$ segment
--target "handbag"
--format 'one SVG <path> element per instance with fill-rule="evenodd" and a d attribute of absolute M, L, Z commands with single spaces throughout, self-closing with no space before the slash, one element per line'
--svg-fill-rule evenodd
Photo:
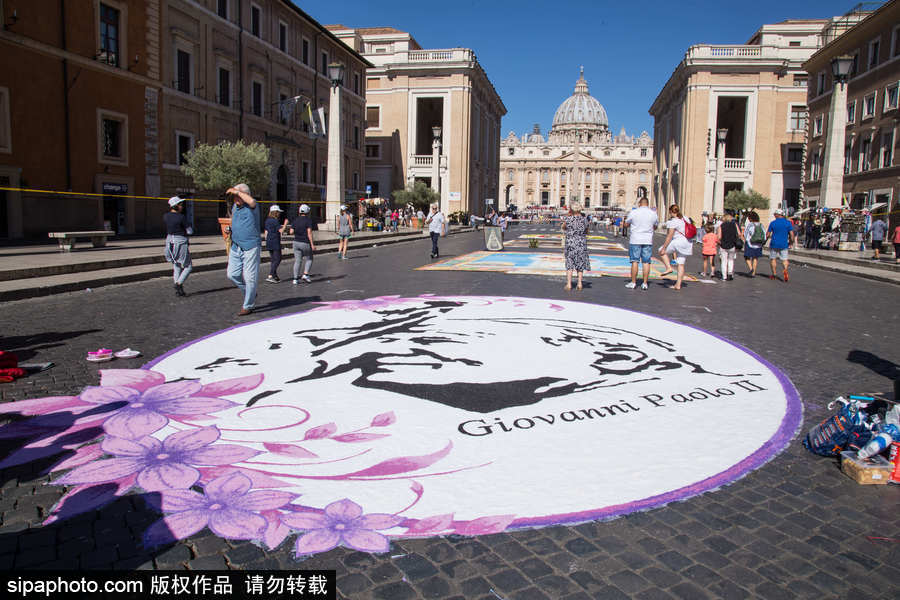
<path fill-rule="evenodd" d="M 743 242 L 740 238 L 735 241 L 735 250 L 738 251 L 742 251 L 743 249 Z"/>

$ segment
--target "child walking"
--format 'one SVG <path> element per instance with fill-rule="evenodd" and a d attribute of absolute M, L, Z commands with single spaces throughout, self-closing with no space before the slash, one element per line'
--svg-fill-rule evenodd
<path fill-rule="evenodd" d="M 707 275 L 708 270 L 708 277 L 712 278 L 715 273 L 715 259 L 718 249 L 719 238 L 714 232 L 714 224 L 708 221 L 704 227 L 705 233 L 702 239 L 703 268 L 700 273 L 701 276 Z"/>

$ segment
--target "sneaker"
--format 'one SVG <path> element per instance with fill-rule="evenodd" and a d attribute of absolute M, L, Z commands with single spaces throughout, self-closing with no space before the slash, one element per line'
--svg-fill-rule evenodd
<path fill-rule="evenodd" d="M 647 289 L 648 291 L 648 284 L 645 282 L 641 284 L 641 289 L 646 291 Z"/>
<path fill-rule="evenodd" d="M 637 285 L 633 282 L 629 282 L 624 286 L 628 289 L 634 289 L 636 286 Z"/>
<path fill-rule="evenodd" d="M 789 280 L 789 275 L 787 270 L 784 270 L 783 274 L 783 278 L 785 282 L 788 282 Z"/>
<path fill-rule="evenodd" d="M 292 284 L 294 285 L 298 285 L 299 283 L 299 279 L 295 278 L 292 280 Z"/>
<path fill-rule="evenodd" d="M 728 275 L 727 279 L 728 281 L 732 281 L 734 280 L 734 276 L 732 275 Z"/>
<path fill-rule="evenodd" d="M 266 282 L 271 283 L 278 283 L 279 281 L 271 275 L 266 278 Z"/>
<path fill-rule="evenodd" d="M 301 278 L 304 282 L 309 283 L 311 283 L 311 279 L 308 274 L 304 274 Z"/>
<path fill-rule="evenodd" d="M 243 308 L 238 314 L 238 316 L 245 316 L 249 315 L 253 312 L 253 308 Z"/>

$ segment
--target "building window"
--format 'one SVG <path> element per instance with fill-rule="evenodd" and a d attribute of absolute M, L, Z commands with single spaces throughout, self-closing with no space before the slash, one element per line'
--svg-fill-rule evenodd
<path fill-rule="evenodd" d="M 380 129 L 381 126 L 380 121 L 380 106 L 366 106 L 366 127 L 369 129 Z"/>
<path fill-rule="evenodd" d="M 515 150 L 513 147 L 509 147 L 508 150 L 508 154 L 509 156 L 513 156 L 515 152 Z"/>
<path fill-rule="evenodd" d="M 365 155 L 367 159 L 381 159 L 381 144 L 365 144 Z"/>
<path fill-rule="evenodd" d="M 898 88 L 900 84 L 896 83 L 885 88 L 883 113 L 887 111 L 897 109 L 898 105 Z"/>
<path fill-rule="evenodd" d="M 856 100 L 852 101 L 854 102 L 848 103 L 847 108 L 847 124 L 851 124 L 855 123 L 856 119 L 855 120 L 856 113 L 855 108 L 856 110 Z"/>
<path fill-rule="evenodd" d="M 808 113 L 806 107 L 802 105 L 795 105 L 791 107 L 789 125 L 789 129 L 795 131 L 801 131 L 806 129 Z"/>
<path fill-rule="evenodd" d="M 640 156 L 643 157 L 647 157 L 648 155 L 648 149 L 644 148 L 643 147 L 640 151 Z"/>
<path fill-rule="evenodd" d="M 8 153 L 12 152 L 11 142 L 10 97 L 8 88 L 4 87 L 0 87 L 0 152 Z"/>
<path fill-rule="evenodd" d="M 353 91 L 358 95 L 360 92 L 360 77 L 358 73 L 354 73 L 353 76 Z"/>
<path fill-rule="evenodd" d="M 858 171 L 868 171 L 871 167 L 870 159 L 871 149 L 871 139 L 867 138 L 862 140 L 860 147 L 860 152 L 858 164 Z"/>
<path fill-rule="evenodd" d="M 894 135 L 892 131 L 882 135 L 882 143 L 879 166 L 882 168 L 886 168 L 892 166 L 893 147 Z"/>
<path fill-rule="evenodd" d="M 357 150 L 360 148 L 360 143 L 359 126 L 354 125 L 353 130 L 353 148 Z"/>
<path fill-rule="evenodd" d="M 822 135 L 823 129 L 824 119 L 824 115 L 819 115 L 814 118 L 813 136 L 818 136 Z"/>
<path fill-rule="evenodd" d="M 252 81 L 252 113 L 257 116 L 263 116 L 263 84 L 257 81 Z"/>
<path fill-rule="evenodd" d="M 250 23 L 251 34 L 261 39 L 261 29 L 262 11 L 259 6 L 251 4 L 250 13 L 251 16 Z"/>
<path fill-rule="evenodd" d="M 546 184 L 549 183 L 549 172 L 545 170 L 543 170 L 541 175 L 541 179 L 542 183 Z"/>
<path fill-rule="evenodd" d="M 799 41 L 789 41 L 789 47 L 799 47 L 801 46 L 801 42 Z"/>
<path fill-rule="evenodd" d="M 808 77 L 805 75 L 793 75 L 793 87 L 807 87 L 808 83 Z"/>
<path fill-rule="evenodd" d="M 288 53 L 288 29 L 287 24 L 280 20 L 279 25 L 279 49 L 283 52 Z"/>
<path fill-rule="evenodd" d="M 302 39 L 302 61 L 305 65 L 309 65 L 309 41 L 306 39 Z"/>
<path fill-rule="evenodd" d="M 851 78 L 856 76 L 859 72 L 859 53 L 857 52 L 852 56 L 852 60 L 851 69 L 849 75 Z"/>
<path fill-rule="evenodd" d="M 852 146 L 849 144 L 845 146 L 844 160 L 843 169 L 844 174 L 850 174 L 852 170 Z"/>
<path fill-rule="evenodd" d="M 327 166 L 324 162 L 321 166 L 320 176 L 321 175 L 320 185 L 325 185 L 327 180 Z"/>
<path fill-rule="evenodd" d="M 321 74 L 327 77 L 328 73 L 328 53 L 323 51 L 321 54 Z"/>
<path fill-rule="evenodd" d="M 864 102 L 862 118 L 863 120 L 866 119 L 873 118 L 875 113 L 876 97 L 876 92 L 872 92 L 872 93 L 864 98 Z"/>
<path fill-rule="evenodd" d="M 825 71 L 821 71 L 823 72 L 818 73 L 817 80 L 817 96 L 825 93 L 825 89 L 826 75 Z"/>
<path fill-rule="evenodd" d="M 120 45 L 120 11 L 105 4 L 101 3 L 99 6 L 100 10 L 100 50 L 98 59 L 107 64 L 118 67 L 119 65 Z"/>
<path fill-rule="evenodd" d="M 100 163 L 123 165 L 127 165 L 128 135 L 128 123 L 126 115 L 98 109 L 98 142 L 99 146 L 98 159 Z"/>
<path fill-rule="evenodd" d="M 218 73 L 218 103 L 227 107 L 231 105 L 231 85 L 230 70 L 219 66 Z"/>
<path fill-rule="evenodd" d="M 224 19 L 228 19 L 228 0 L 217 0 L 217 12 L 218 16 Z"/>
<path fill-rule="evenodd" d="M 876 39 L 869 43 L 869 57 L 868 66 L 870 69 L 878 65 L 879 59 L 880 43 L 880 39 Z"/>
<path fill-rule="evenodd" d="M 803 151 L 802 146 L 788 146 L 787 151 L 787 158 L 786 162 L 791 163 L 801 163 Z"/>
<path fill-rule="evenodd" d="M 288 99 L 287 95 L 283 93 L 279 93 L 279 103 L 278 110 L 279 120 L 282 125 L 287 125 L 288 121 L 288 115 L 292 113 L 292 107 L 289 109 L 285 107 L 285 104 Z"/>
<path fill-rule="evenodd" d="M 810 167 L 811 171 L 811 175 L 810 180 L 814 181 L 820 179 L 820 154 L 818 150 L 812 154 L 811 166 Z"/>
<path fill-rule="evenodd" d="M 191 54 L 180 48 L 176 48 L 176 79 L 175 86 L 178 91 L 189 94 L 192 94 L 191 77 Z"/>
<path fill-rule="evenodd" d="M 359 188 L 359 175 L 358 171 L 353 173 L 352 184 L 352 189 L 354 190 L 358 190 Z"/>
<path fill-rule="evenodd" d="M 189 133 L 180 132 L 176 131 L 176 143 L 177 159 L 176 163 L 180 165 L 187 163 L 186 156 L 193 148 L 194 144 L 194 136 Z"/>
<path fill-rule="evenodd" d="M 892 35 L 891 54 L 892 57 L 900 56 L 900 24 L 894 27 Z"/>
<path fill-rule="evenodd" d="M 310 183 L 310 163 L 304 160 L 301 164 L 301 182 L 306 183 Z"/>

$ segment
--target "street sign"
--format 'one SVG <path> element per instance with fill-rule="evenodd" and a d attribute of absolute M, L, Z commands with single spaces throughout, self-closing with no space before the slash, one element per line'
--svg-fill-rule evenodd
<path fill-rule="evenodd" d="M 486 205 L 493 205 L 494 203 L 494 199 L 490 198 L 489 198 L 485 200 Z"/>
<path fill-rule="evenodd" d="M 372 191 L 372 186 L 367 184 L 365 190 L 367 194 L 370 194 Z"/>

